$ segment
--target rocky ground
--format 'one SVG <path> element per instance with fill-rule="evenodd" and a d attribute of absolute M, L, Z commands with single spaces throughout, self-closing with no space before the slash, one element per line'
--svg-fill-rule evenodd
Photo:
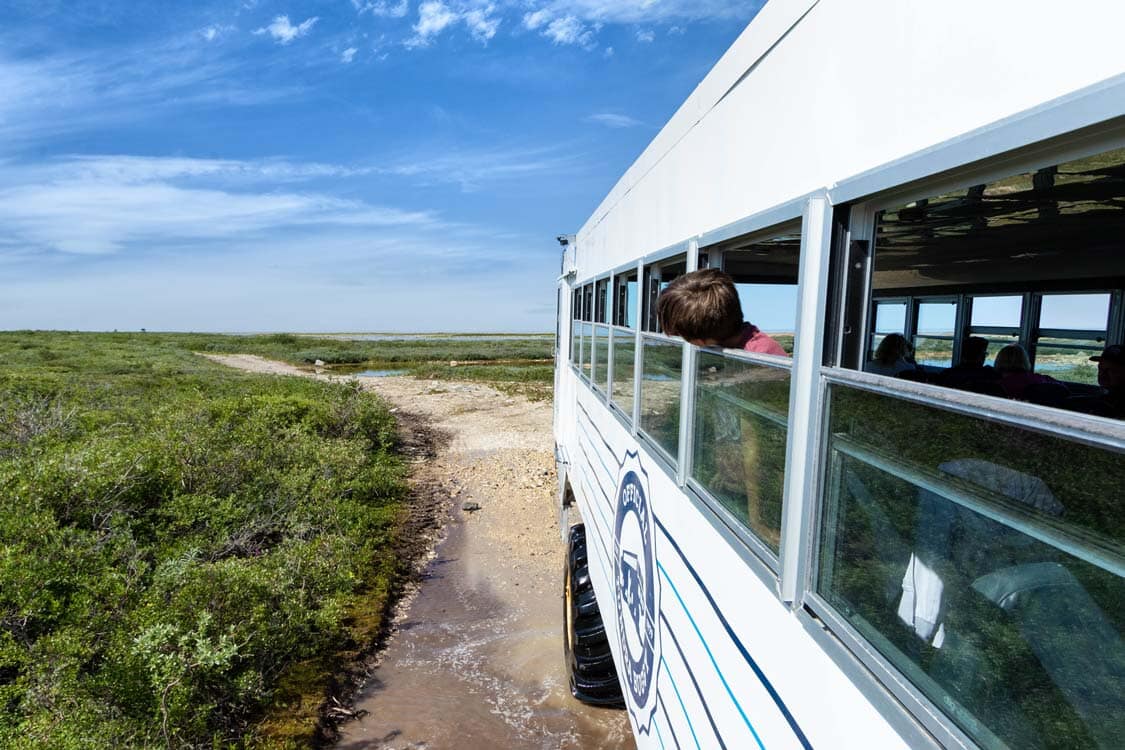
<path fill-rule="evenodd" d="M 422 541 L 418 560 L 419 582 L 399 605 L 388 643 L 374 658 L 350 708 L 339 713 L 358 715 L 358 720 L 341 725 L 340 748 L 491 748 L 632 747 L 625 712 L 588 709 L 569 698 L 561 655 L 561 571 L 563 548 L 558 526 L 550 403 L 507 396 L 484 384 L 388 377 L 359 379 L 363 386 L 385 398 L 399 417 L 407 456 L 411 456 L 417 535 Z M 254 372 L 334 378 L 329 372 L 312 372 L 249 355 L 204 355 L 220 363 Z"/>

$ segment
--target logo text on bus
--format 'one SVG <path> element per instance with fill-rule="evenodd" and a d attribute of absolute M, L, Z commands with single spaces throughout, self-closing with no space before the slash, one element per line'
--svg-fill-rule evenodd
<path fill-rule="evenodd" d="M 659 665 L 659 630 L 657 620 L 659 609 L 659 583 L 656 566 L 653 534 L 654 526 L 648 491 L 648 475 L 641 466 L 636 453 L 628 453 L 617 482 L 614 563 L 615 585 L 617 598 L 616 617 L 617 632 L 623 656 L 620 675 L 631 699 L 629 706 L 638 729 L 646 733 L 656 708 L 656 678 Z"/>

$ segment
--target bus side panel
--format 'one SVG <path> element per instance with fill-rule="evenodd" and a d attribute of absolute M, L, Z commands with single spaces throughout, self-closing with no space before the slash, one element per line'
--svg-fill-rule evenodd
<path fill-rule="evenodd" d="M 703 514 L 606 407 L 603 398 L 577 379 L 568 366 L 561 379 L 573 382 L 576 397 L 560 410 L 560 420 L 568 423 L 569 478 L 586 527 L 592 579 L 622 682 L 639 748 L 702 747 L 761 748 L 853 747 L 858 748 L 901 748 L 907 745 L 814 640 L 772 589 L 761 581 Z M 629 470 L 640 470 L 652 506 L 651 540 L 655 559 L 651 574 L 658 605 L 651 617 L 655 630 L 652 652 L 653 697 L 640 706 L 632 688 L 644 681 L 644 659 L 629 657 L 647 651 L 636 643 L 622 643 L 622 634 L 637 618 L 633 578 L 629 561 L 637 558 L 619 538 L 620 481 Z"/>

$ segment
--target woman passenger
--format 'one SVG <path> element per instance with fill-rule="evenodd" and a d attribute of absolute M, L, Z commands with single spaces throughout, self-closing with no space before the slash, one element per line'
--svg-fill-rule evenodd
<path fill-rule="evenodd" d="M 1027 352 L 1018 344 L 1011 344 L 1002 348 L 997 354 L 995 360 L 995 368 L 1001 377 L 1001 386 L 1008 397 L 1014 399 L 1024 399 L 1026 389 L 1031 385 L 1043 383 L 1061 383 L 1055 379 L 1048 376 L 1032 372 L 1029 358 Z"/>

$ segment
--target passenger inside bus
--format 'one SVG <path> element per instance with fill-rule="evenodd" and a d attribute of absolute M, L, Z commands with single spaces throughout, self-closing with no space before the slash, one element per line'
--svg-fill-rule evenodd
<path fill-rule="evenodd" d="M 998 380 L 999 375 L 993 366 L 986 364 L 989 344 L 987 339 L 977 336 L 970 336 L 964 340 L 961 346 L 961 356 L 959 362 L 949 369 L 935 375 L 933 379 L 934 383 L 947 387 L 970 391 L 983 391 Z"/>
<path fill-rule="evenodd" d="M 898 376 L 904 372 L 916 370 L 913 348 L 903 335 L 897 333 L 893 333 L 885 336 L 877 348 L 873 359 L 865 365 L 864 370 L 877 374 L 891 376 Z"/>

